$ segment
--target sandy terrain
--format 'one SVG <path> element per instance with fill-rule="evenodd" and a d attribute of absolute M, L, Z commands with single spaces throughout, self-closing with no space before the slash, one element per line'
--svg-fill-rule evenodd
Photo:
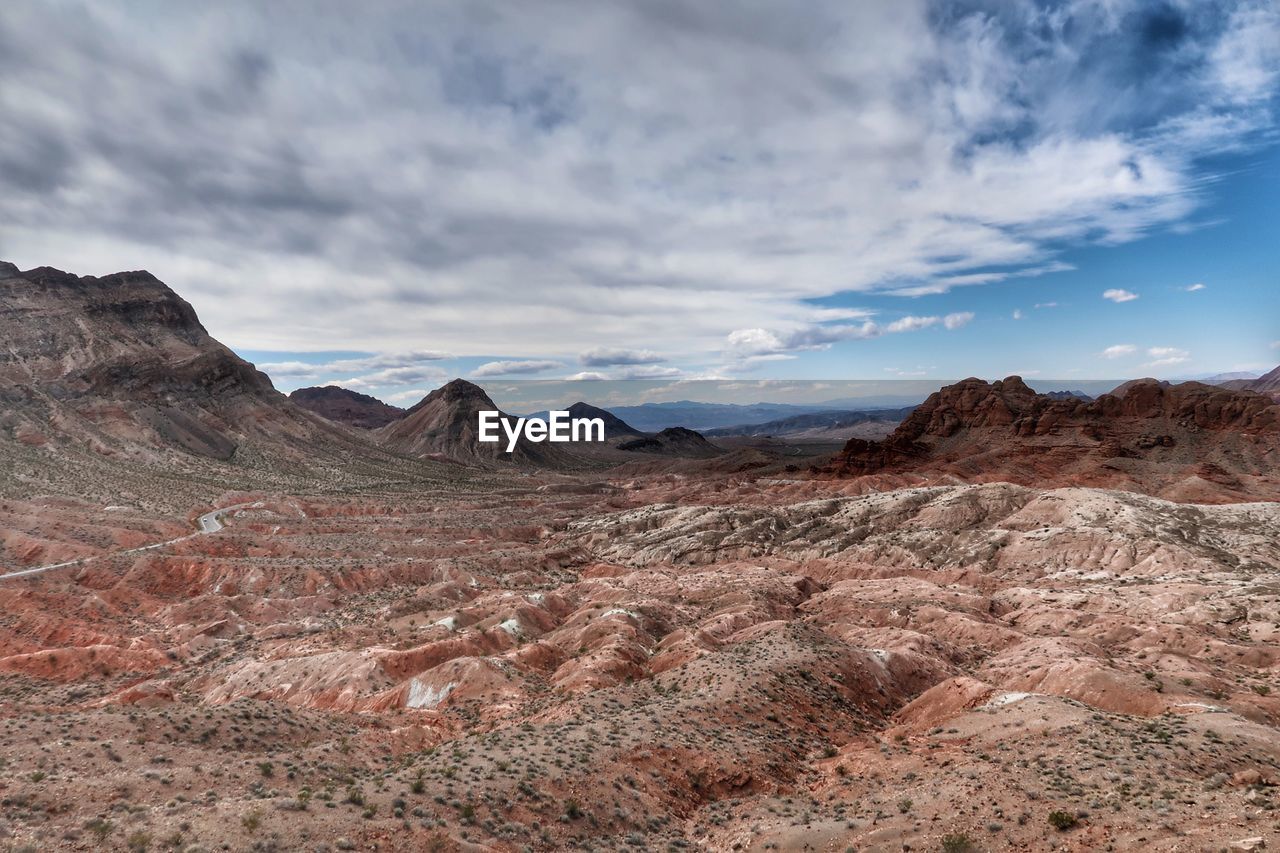
<path fill-rule="evenodd" d="M 111 555 L 191 526 L 119 508 L 5 502 L 4 569 L 99 553 L 87 564 L 0 583 L 0 683 L 4 736 L 0 839 L 14 849 L 371 849 L 1042 850 L 1212 850 L 1276 831 L 1271 786 L 1280 776 L 1277 626 L 1280 622 L 1280 504 L 1180 505 L 1129 493 L 1084 489 L 1039 490 L 1005 484 L 919 488 L 864 496 L 843 494 L 841 482 L 778 482 L 719 475 L 695 484 L 671 476 L 544 485 L 524 479 L 480 496 L 464 490 L 342 497 L 259 495 L 260 504 L 227 514 L 225 529 L 141 554 Z"/>

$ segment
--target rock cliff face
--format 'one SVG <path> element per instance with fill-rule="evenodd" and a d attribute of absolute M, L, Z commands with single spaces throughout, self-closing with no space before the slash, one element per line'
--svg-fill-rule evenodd
<path fill-rule="evenodd" d="M 322 465 L 336 453 L 357 458 L 387 455 L 379 449 L 353 439 L 346 431 L 294 405 L 273 387 L 268 377 L 209 335 L 191 305 L 147 271 L 122 272 L 101 277 L 72 275 L 46 266 L 22 272 L 10 263 L 0 264 L 0 438 L 18 452 L 24 448 L 44 452 L 42 469 L 57 455 L 85 451 L 92 456 L 153 463 L 168 460 L 202 460 L 281 469 Z"/>
<path fill-rule="evenodd" d="M 371 396 L 362 394 L 339 386 L 327 386 L 297 389 L 289 394 L 289 398 L 296 404 L 332 421 L 363 429 L 377 429 L 399 419 L 405 414 L 405 410 L 388 404 Z"/>
<path fill-rule="evenodd" d="M 986 482 L 1004 480 L 1027 484 L 1085 484 L 1124 488 L 1182 499 L 1232 500 L 1280 496 L 1280 407 L 1266 396 L 1195 383 L 1170 384 L 1148 379 L 1132 381 L 1093 401 L 1057 399 L 1034 392 L 1019 376 L 991 383 L 971 378 L 936 392 L 883 441 L 852 440 L 823 472 L 840 476 L 908 474 Z"/>

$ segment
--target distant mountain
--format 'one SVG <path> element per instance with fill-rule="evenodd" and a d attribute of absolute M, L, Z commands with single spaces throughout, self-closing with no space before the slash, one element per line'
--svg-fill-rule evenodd
<path fill-rule="evenodd" d="M 405 410 L 385 403 L 376 398 L 337 386 L 299 388 L 289 394 L 289 398 L 298 405 L 332 421 L 363 429 L 376 429 L 399 419 L 405 414 Z"/>
<path fill-rule="evenodd" d="M 824 404 L 808 405 L 761 403 L 745 405 L 686 401 L 651 403 L 634 406 L 610 406 L 607 410 L 634 428 L 644 432 L 656 432 L 669 427 L 680 427 L 700 431 L 777 420 L 791 416 L 831 410 L 833 407 Z"/>
<path fill-rule="evenodd" d="M 406 412 L 402 418 L 375 431 L 374 435 L 387 447 L 402 453 L 480 465 L 509 464 L 553 468 L 573 467 L 579 462 L 560 445 L 547 442 L 535 443 L 520 439 L 511 453 L 507 453 L 505 438 L 496 443 L 479 442 L 479 411 L 498 411 L 498 407 L 481 387 L 462 379 L 456 379 L 432 392 Z M 514 421 L 513 416 L 501 413 L 502 421 Z"/>
<path fill-rule="evenodd" d="M 1072 390 L 1068 391 L 1054 391 L 1046 392 L 1043 396 L 1056 400 L 1079 400 L 1087 402 L 1092 401 L 1093 397 L 1081 391 Z"/>
<path fill-rule="evenodd" d="M 725 452 L 709 442 L 698 432 L 680 427 L 672 427 L 660 431 L 654 435 L 641 437 L 617 444 L 617 450 L 627 452 L 648 453 L 683 457 L 702 458 L 720 455 Z"/>
<path fill-rule="evenodd" d="M 1187 381 L 1199 381 L 1208 384 L 1219 384 L 1231 381 L 1243 380 L 1250 381 L 1258 378 L 1259 374 L 1256 372 L 1246 372 L 1236 371 L 1200 376 L 1187 377 Z"/>
<path fill-rule="evenodd" d="M 1280 366 L 1257 379 L 1245 380 L 1235 380 L 1222 383 L 1222 387 L 1238 390 L 1245 390 L 1265 394 L 1280 402 Z"/>
<path fill-rule="evenodd" d="M 707 430 L 704 434 L 708 437 L 751 436 L 791 436 L 845 429 L 863 424 L 879 422 L 895 426 L 911 413 L 913 406 L 908 408 L 865 411 L 836 411 L 802 414 L 757 424 L 746 424 Z"/>
<path fill-rule="evenodd" d="M 585 418 L 591 419 L 598 418 L 604 422 L 604 433 L 606 439 L 611 439 L 642 436 L 642 433 L 608 411 L 580 401 L 573 404 L 567 410 L 572 419 Z"/>
<path fill-rule="evenodd" d="M 874 395 L 823 400 L 815 406 L 814 410 L 865 411 L 892 409 L 899 409 L 919 405 L 928 395 L 930 391 L 923 391 L 917 394 L 910 394 Z M 935 387 L 943 387 L 941 382 Z"/>

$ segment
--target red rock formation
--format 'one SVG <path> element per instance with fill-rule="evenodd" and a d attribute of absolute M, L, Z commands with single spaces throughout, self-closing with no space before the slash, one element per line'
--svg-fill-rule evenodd
<path fill-rule="evenodd" d="M 1197 383 L 1172 384 L 1146 379 L 1127 383 L 1095 400 L 1058 399 L 1035 392 L 1016 376 L 992 383 L 970 378 L 934 393 L 884 441 L 853 439 L 821 473 L 834 476 L 899 475 L 958 478 L 976 482 L 1007 481 L 1031 485 L 1093 485 L 1126 488 L 1170 497 L 1200 500 L 1280 499 L 1280 407 L 1265 396 Z"/>

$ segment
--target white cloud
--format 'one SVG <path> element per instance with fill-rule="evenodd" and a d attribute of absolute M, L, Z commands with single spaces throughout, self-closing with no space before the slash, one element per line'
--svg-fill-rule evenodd
<path fill-rule="evenodd" d="M 296 361 L 264 363 L 255 366 L 273 378 L 288 378 L 299 377 L 314 378 L 322 373 L 330 372 L 317 370 L 324 365 Z"/>
<path fill-rule="evenodd" d="M 896 334 L 918 331 L 941 325 L 948 330 L 960 329 L 975 318 L 974 312 L 956 312 L 943 316 L 906 316 L 882 326 L 870 320 L 857 324 L 840 324 L 804 326 L 785 333 L 758 328 L 734 330 L 726 338 L 725 353 L 741 362 L 750 359 L 760 360 L 764 357 L 800 351 L 825 349 L 840 341 L 874 339 L 886 334 Z"/>
<path fill-rule="evenodd" d="M 335 384 L 355 390 L 380 388 L 390 386 L 419 384 L 419 383 L 444 380 L 448 375 L 447 371 L 435 366 L 405 366 L 385 369 L 348 378 L 335 380 Z"/>
<path fill-rule="evenodd" d="M 609 378 L 606 374 L 595 371 L 586 371 L 573 374 L 566 377 L 567 380 L 576 381 L 603 381 Z"/>
<path fill-rule="evenodd" d="M 786 333 L 778 333 L 761 328 L 741 329 L 731 332 L 726 339 L 726 352 L 733 357 L 742 359 L 767 355 L 828 348 L 831 344 L 844 340 L 864 339 L 877 337 L 884 332 L 878 325 L 871 321 L 856 325 L 817 325 L 798 328 Z"/>
<path fill-rule="evenodd" d="M 613 378 L 630 380 L 641 379 L 654 379 L 677 378 L 683 376 L 683 371 L 675 368 L 656 365 L 636 365 L 638 366 L 625 367 L 615 373 Z"/>
<path fill-rule="evenodd" d="M 52 264 L 87 274 L 148 267 L 194 304 L 209 331 L 235 348 L 301 351 L 323 347 L 410 350 L 424 339 L 455 354 L 560 359 L 594 345 L 713 357 L 733 330 L 776 329 L 783 345 L 822 346 L 823 332 L 806 344 L 786 331 L 839 322 L 855 338 L 865 316 L 815 316 L 814 300 L 846 292 L 918 295 L 1045 274 L 1066 266 L 1055 255 L 1072 242 L 1119 243 L 1193 218 L 1205 195 L 1196 158 L 1266 137 L 1277 66 L 1276 11 L 1266 2 L 1226 2 L 1195 16 L 1170 3 L 1187 31 L 1157 75 L 1133 72 L 1150 10 L 1135 1 L 958 5 L 943 15 L 929 2 L 784 4 L 646 3 L 373 4 L 357 18 L 323 7 L 306 16 L 281 16 L 264 5 L 214 6 L 194 19 L 181 3 L 152 7 L 68 1 L 3 16 L 0 147 L 0 253 L 25 266 Z"/>
<path fill-rule="evenodd" d="M 550 360 L 500 360 L 484 363 L 470 372 L 473 377 L 480 378 L 509 375 L 540 373 L 565 366 L 561 362 Z"/>
<path fill-rule="evenodd" d="M 633 365 L 658 363 L 664 360 L 662 356 L 650 350 L 636 350 L 599 347 L 582 352 L 579 359 L 584 366 L 595 367 L 618 365 Z"/>
<path fill-rule="evenodd" d="M 1033 308 L 1040 309 L 1051 309 L 1059 307 L 1059 303 L 1055 301 L 1040 303 L 1035 304 Z"/>
<path fill-rule="evenodd" d="M 941 322 L 941 318 L 936 316 L 921 317 L 917 316 L 906 316 L 889 324 L 885 329 L 885 333 L 897 333 L 920 330 L 936 325 Z"/>
<path fill-rule="evenodd" d="M 1274 350 L 1280 350 L 1280 340 L 1276 340 L 1270 344 L 1270 348 Z"/>
<path fill-rule="evenodd" d="M 1131 355 L 1137 351 L 1137 347 L 1129 344 L 1119 344 L 1108 347 L 1101 352 L 1101 357 L 1108 359 L 1117 359 L 1126 356 Z"/>
<path fill-rule="evenodd" d="M 355 390 L 410 384 L 443 379 L 448 373 L 430 363 L 449 358 L 446 353 L 424 350 L 414 350 L 403 352 L 382 353 L 360 358 L 342 359 L 316 363 L 297 361 L 263 363 L 256 366 L 275 381 L 283 379 L 285 386 L 294 386 L 305 383 L 336 384 Z"/>
<path fill-rule="evenodd" d="M 1180 288 L 1186 292 L 1197 292 L 1206 289 L 1206 285 L 1202 283 L 1196 283 Z"/>
<path fill-rule="evenodd" d="M 386 402 L 392 403 L 397 405 L 405 403 L 415 403 L 430 393 L 430 389 L 415 388 L 390 394 L 386 396 Z"/>
<path fill-rule="evenodd" d="M 1118 303 L 1130 302 L 1139 298 L 1139 295 L 1124 289 L 1108 289 L 1102 293 L 1103 298 Z"/>
<path fill-rule="evenodd" d="M 1012 318 L 1016 321 L 1024 319 L 1024 315 L 1021 309 L 1015 309 L 1012 313 Z"/>
<path fill-rule="evenodd" d="M 1186 350 L 1174 347 L 1150 347 L 1146 352 L 1153 360 L 1146 363 L 1143 367 L 1154 368 L 1173 366 L 1190 362 L 1190 353 Z"/>
<path fill-rule="evenodd" d="M 1280 9 L 1270 2 L 1242 3 L 1231 13 L 1225 33 L 1213 49 L 1210 66 L 1218 84 L 1235 103 L 1247 104 L 1267 98 L 1274 87 L 1280 60 Z"/>

